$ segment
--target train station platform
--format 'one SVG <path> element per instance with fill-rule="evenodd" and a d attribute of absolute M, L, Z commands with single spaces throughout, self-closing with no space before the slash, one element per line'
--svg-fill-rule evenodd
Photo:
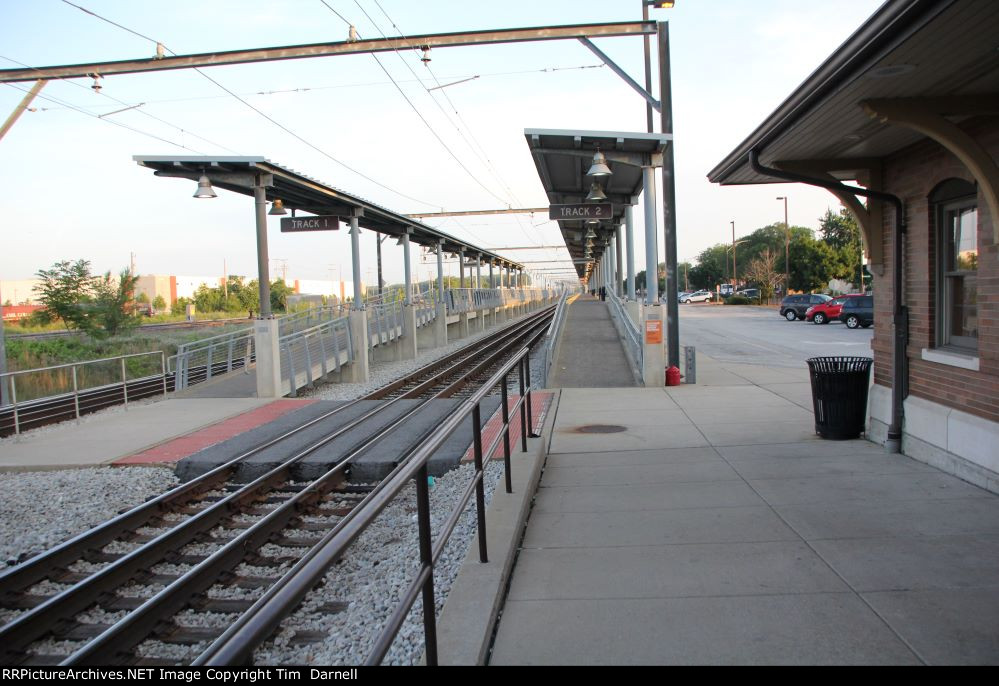
<path fill-rule="evenodd" d="M 300 407 L 309 400 L 241 398 L 171 398 L 163 400 L 134 403 L 111 412 L 85 416 L 82 420 L 64 423 L 0 440 L 0 471 L 58 469 L 116 464 L 172 463 L 196 451 L 230 437 L 260 423 L 270 421 Z"/>
<path fill-rule="evenodd" d="M 611 318 L 607 303 L 596 297 L 584 295 L 569 304 L 562 334 L 554 359 L 548 385 L 553 388 L 627 387 L 636 385 L 636 380 Z"/>
<path fill-rule="evenodd" d="M 698 385 L 663 388 L 563 388 L 557 403 L 545 465 L 496 630 L 489 663 L 497 665 L 762 664 L 994 664 L 999 662 L 999 497 L 907 457 L 887 454 L 866 440 L 824 441 L 814 436 L 807 371 L 716 363 L 699 355 Z"/>

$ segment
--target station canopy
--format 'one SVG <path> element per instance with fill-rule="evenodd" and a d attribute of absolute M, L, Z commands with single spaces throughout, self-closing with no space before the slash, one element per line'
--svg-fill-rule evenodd
<path fill-rule="evenodd" d="M 400 214 L 260 157 L 238 156 L 136 156 L 132 157 L 139 165 L 152 169 L 156 176 L 183 178 L 197 181 L 203 173 L 211 181 L 212 186 L 253 197 L 256 174 L 267 174 L 273 177 L 272 185 L 266 188 L 267 201 L 281 200 L 287 210 L 315 215 L 335 215 L 346 221 L 359 210 L 358 223 L 360 227 L 398 238 L 411 228 L 410 241 L 435 250 L 441 240 L 443 252 L 458 253 L 463 250 L 467 259 L 475 260 L 479 254 L 485 263 L 492 262 L 498 266 L 522 269 L 523 265 L 488 250 L 479 247 Z"/>
<path fill-rule="evenodd" d="M 612 217 L 600 220 L 600 225 L 587 225 L 586 219 L 561 219 L 558 223 L 567 248 L 581 277 L 586 273 L 585 245 L 587 229 L 592 227 L 597 235 L 592 249 L 592 261 L 598 261 L 604 252 L 604 239 L 612 239 L 615 228 L 623 224 L 626 206 L 635 204 L 643 186 L 642 165 L 662 166 L 661 156 L 672 139 L 671 134 L 540 129 L 525 129 L 525 136 L 550 205 L 572 205 L 585 203 L 594 178 L 587 176 L 597 149 L 603 153 L 612 175 L 601 178 L 600 184 L 607 199 L 600 202 L 612 204 Z"/>

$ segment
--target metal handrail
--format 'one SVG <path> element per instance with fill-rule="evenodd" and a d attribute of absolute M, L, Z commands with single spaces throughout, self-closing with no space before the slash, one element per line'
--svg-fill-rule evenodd
<path fill-rule="evenodd" d="M 550 370 L 554 357 L 554 350 L 557 345 L 565 318 L 568 305 L 569 294 L 566 290 L 560 297 L 555 314 L 545 336 L 546 344 L 546 354 L 545 363 L 543 368 L 544 380 L 544 386 L 547 387 Z"/>
<path fill-rule="evenodd" d="M 307 329 L 279 337 L 278 346 L 279 359 L 282 369 L 282 378 L 288 377 L 289 383 L 289 396 L 297 397 L 297 380 L 296 359 L 305 372 L 307 385 L 312 386 L 315 380 L 313 375 L 314 357 L 319 361 L 320 377 L 341 371 L 341 366 L 354 362 L 354 355 L 351 330 L 348 317 L 342 317 L 316 325 Z M 345 351 L 347 355 L 346 360 L 341 362 L 341 355 Z"/>
<path fill-rule="evenodd" d="M 643 369 L 644 347 L 642 343 L 642 337 L 637 325 L 628 314 L 620 298 L 614 292 L 609 292 L 608 296 L 611 306 L 612 318 L 616 321 L 616 325 L 622 337 L 628 344 L 639 370 Z"/>
<path fill-rule="evenodd" d="M 194 382 L 207 381 L 217 374 L 214 368 L 214 357 L 217 350 L 225 353 L 225 369 L 219 373 L 228 373 L 241 366 L 245 374 L 249 372 L 249 364 L 253 358 L 255 342 L 254 330 L 252 327 L 179 345 L 176 355 L 170 357 L 173 370 L 176 374 L 175 390 L 181 390 L 192 385 L 191 370 L 198 367 L 198 363 L 192 364 L 192 360 L 197 356 L 203 354 L 205 358 L 205 378 Z"/>
<path fill-rule="evenodd" d="M 507 492 L 512 492 L 509 439 L 511 414 L 520 411 L 522 448 L 526 452 L 528 435 L 533 433 L 531 407 L 530 348 L 539 336 L 521 349 L 402 460 L 390 476 L 378 484 L 369 496 L 368 505 L 352 510 L 276 584 L 270 589 L 195 661 L 193 665 L 220 665 L 243 664 L 255 648 L 273 632 L 281 621 L 305 596 L 388 505 L 413 478 L 417 491 L 417 514 L 421 568 L 376 643 L 366 663 L 375 665 L 383 659 L 418 596 L 423 597 L 427 665 L 437 665 L 436 624 L 433 573 L 435 565 L 471 496 L 475 492 L 480 560 L 488 562 L 486 530 L 483 463 L 503 440 Z M 475 475 L 445 523 L 438 539 L 434 542 L 431 530 L 428 479 L 428 461 L 470 414 L 472 416 Z M 483 450 L 481 402 L 496 386 L 501 386 L 504 427 L 488 450 Z M 509 408 L 507 394 L 509 376 L 518 366 L 521 395 L 513 408 Z"/>
<path fill-rule="evenodd" d="M 37 373 L 63 369 L 72 369 L 72 394 L 74 401 L 74 414 L 77 419 L 81 417 L 80 404 L 80 392 L 78 374 L 78 369 L 83 366 L 119 361 L 120 365 L 121 378 L 120 385 L 122 389 L 124 405 L 128 405 L 127 371 L 125 361 L 129 359 L 159 354 L 161 362 L 161 371 L 159 375 L 162 379 L 163 393 L 166 394 L 168 386 L 167 381 L 168 375 L 166 357 L 164 351 L 152 351 L 148 352 L 128 354 L 108 358 L 56 365 L 26 370 L 19 370 L 0 374 L 0 385 L 8 382 L 11 402 L 7 405 L 13 407 L 13 414 L 15 433 L 20 434 L 20 416 L 19 405 L 23 406 L 25 401 L 18 403 L 15 377 Z M 52 396 L 32 399 L 33 402 L 69 395 L 67 392 Z M 91 387 L 83 390 L 116 387 L 119 383 L 114 383 Z M 156 374 L 138 378 L 145 379 L 156 378 Z"/>

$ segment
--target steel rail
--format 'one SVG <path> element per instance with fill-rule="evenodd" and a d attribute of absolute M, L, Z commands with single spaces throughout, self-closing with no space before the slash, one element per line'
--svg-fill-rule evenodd
<path fill-rule="evenodd" d="M 529 353 L 530 347 L 524 346 L 474 394 L 466 400 L 407 455 L 388 478 L 384 479 L 362 504 L 353 509 L 276 584 L 248 610 L 214 643 L 191 664 L 199 666 L 206 665 L 222 666 L 246 663 L 252 654 L 252 650 L 267 638 L 325 574 L 329 566 L 342 557 L 346 550 L 414 477 L 425 484 L 426 463 L 489 392 L 501 381 L 505 384 L 509 371 Z M 419 578 L 428 584 L 432 583 L 432 575 L 424 565 Z M 421 529 L 430 529 L 421 510 Z M 481 459 L 478 459 L 477 471 L 481 471 Z M 406 599 L 411 606 L 414 596 Z"/>
<path fill-rule="evenodd" d="M 282 480 L 290 467 L 333 440 L 393 405 L 395 401 L 389 401 L 367 412 L 236 491 L 221 499 L 208 508 L 121 558 L 72 587 L 50 598 L 0 629 L 0 644 L 8 655 L 44 635 L 56 621 L 67 619 L 91 604 L 102 586 L 111 588 L 133 577 L 136 572 L 162 558 L 165 553 L 188 543 L 217 524 L 238 503 L 256 496 L 257 492 Z M 53 564 L 65 564 L 80 558 L 85 550 L 106 544 L 125 531 L 147 521 L 181 498 L 191 499 L 194 492 L 225 481 L 239 463 L 288 437 L 360 402 L 356 400 L 306 423 L 215 468 L 198 479 L 178 487 L 100 526 L 32 559 L 0 576 L 0 591 L 18 590 L 50 575 Z M 518 322 L 497 333 L 497 340 L 517 335 L 528 322 Z M 452 373 L 453 366 L 437 373 L 437 378 Z M 424 369 L 437 369 L 439 363 L 429 363 Z M 482 341 L 468 347 L 483 347 Z"/>
<path fill-rule="evenodd" d="M 303 514 L 304 507 L 320 498 L 335 487 L 353 461 L 400 428 L 404 422 L 429 406 L 433 399 L 450 396 L 472 375 L 481 371 L 479 364 L 432 397 L 425 400 L 355 446 L 324 474 L 248 529 L 226 543 L 218 550 L 65 660 L 62 665 L 105 664 L 116 661 L 118 655 L 140 643 L 165 617 L 175 613 L 190 603 L 192 596 L 203 592 L 218 581 L 221 574 L 239 564 L 249 551 L 258 549 L 273 535 Z M 517 326 L 515 331 L 501 337 L 502 345 L 500 352 L 507 352 L 510 345 L 518 342 L 545 318 L 538 316 Z M 384 408 L 412 394 L 408 394 L 384 403 L 380 408 Z M 378 490 L 377 486 L 358 506 L 369 500 Z M 395 469 L 399 470 L 404 459 Z M 450 369 L 440 373 L 446 375 Z"/>

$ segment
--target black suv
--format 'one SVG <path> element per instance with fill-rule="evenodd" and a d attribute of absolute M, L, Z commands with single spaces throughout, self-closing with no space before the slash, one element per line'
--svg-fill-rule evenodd
<path fill-rule="evenodd" d="M 780 311 L 780 315 L 789 321 L 800 320 L 804 320 L 806 312 L 809 307 L 826 302 L 832 299 L 830 296 L 822 294 L 800 294 L 787 296 L 781 301 Z"/>
<path fill-rule="evenodd" d="M 873 305 L 873 296 L 868 295 L 856 297 L 846 299 L 842 307 L 841 312 L 838 318 L 845 323 L 848 328 L 855 329 L 859 327 L 866 328 L 870 327 L 873 323 L 874 318 Z"/>

